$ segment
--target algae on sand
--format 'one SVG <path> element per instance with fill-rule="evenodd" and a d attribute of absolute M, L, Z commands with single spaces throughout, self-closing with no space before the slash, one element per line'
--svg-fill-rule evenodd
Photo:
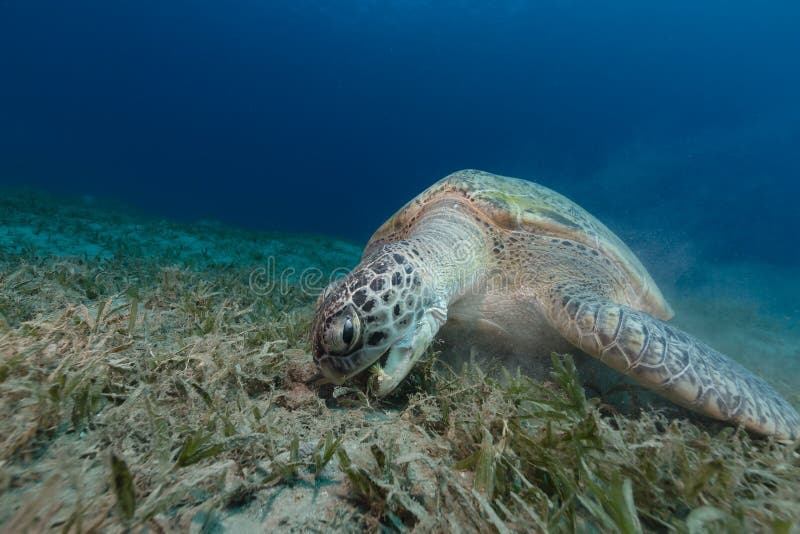
<path fill-rule="evenodd" d="M 246 234 L 212 225 L 189 227 L 104 212 L 96 208 L 38 197 L 5 195 L 0 209 L 0 523 L 6 530 L 117 531 L 141 527 L 157 531 L 329 530 L 510 531 L 768 530 L 787 531 L 800 528 L 800 458 L 797 446 L 753 439 L 744 432 L 714 424 L 701 425 L 647 411 L 633 419 L 609 412 L 597 399 L 586 399 L 569 357 L 554 357 L 552 381 L 542 383 L 511 372 L 497 378 L 470 365 L 456 373 L 427 362 L 394 398 L 379 403 L 345 387 L 324 398 L 308 383 L 315 373 L 308 351 L 307 331 L 315 297 L 300 290 L 296 277 L 282 290 L 254 291 L 250 275 L 273 256 L 281 267 L 317 267 L 324 273 L 354 264 L 360 251 L 355 245 L 309 237 Z"/>

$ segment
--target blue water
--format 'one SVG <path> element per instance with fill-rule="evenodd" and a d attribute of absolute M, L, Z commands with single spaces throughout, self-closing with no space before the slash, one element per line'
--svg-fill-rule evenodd
<path fill-rule="evenodd" d="M 431 182 L 454 170 L 469 167 L 534 179 L 567 194 L 605 220 L 625 238 L 661 251 L 690 238 L 710 261 L 757 261 L 800 267 L 798 248 L 800 173 L 800 5 L 795 1 L 762 2 L 677 0 L 668 2 L 478 1 L 233 0 L 228 2 L 143 0 L 62 1 L 0 0 L 0 185 L 28 185 L 51 191 L 120 199 L 153 213 L 181 219 L 212 218 L 256 229 L 325 233 L 362 241 L 397 208 Z"/>

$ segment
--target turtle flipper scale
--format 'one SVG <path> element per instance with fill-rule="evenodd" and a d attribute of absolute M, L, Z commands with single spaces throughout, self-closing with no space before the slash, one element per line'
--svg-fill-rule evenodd
<path fill-rule="evenodd" d="M 797 439 L 800 435 L 800 416 L 794 408 L 764 381 L 728 357 L 682 331 L 645 313 L 591 294 L 584 294 L 561 287 L 551 291 L 548 314 L 550 322 L 569 342 L 607 365 L 676 403 L 713 418 L 741 425 L 749 430 L 786 439 Z"/>

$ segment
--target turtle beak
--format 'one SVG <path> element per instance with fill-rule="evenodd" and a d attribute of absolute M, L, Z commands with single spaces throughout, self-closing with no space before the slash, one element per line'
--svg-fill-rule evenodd
<path fill-rule="evenodd" d="M 383 353 L 375 349 L 363 349 L 346 356 L 339 356 L 328 354 L 321 355 L 317 360 L 317 365 L 321 373 L 332 383 L 340 385 L 347 380 L 360 373 L 366 369 L 375 362 L 380 359 Z"/>
<path fill-rule="evenodd" d="M 408 344 L 400 342 L 391 347 L 380 361 L 386 361 L 382 367 L 378 362 L 375 366 L 375 378 L 377 386 L 374 391 L 378 397 L 384 397 L 392 392 L 408 374 L 421 355 L 421 352 L 415 355 L 413 348 Z"/>
<path fill-rule="evenodd" d="M 444 317 L 437 308 L 434 313 L 429 313 L 402 339 L 390 347 L 383 367 L 378 363 L 375 370 L 375 380 L 377 384 L 376 393 L 381 398 L 391 393 L 408 374 L 424 353 L 433 340 L 436 333 L 444 321 Z M 379 360 L 383 362 L 383 357 Z"/>

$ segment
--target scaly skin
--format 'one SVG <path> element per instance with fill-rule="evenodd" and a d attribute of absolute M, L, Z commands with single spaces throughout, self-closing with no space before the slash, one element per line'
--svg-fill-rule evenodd
<path fill-rule="evenodd" d="M 579 349 L 674 402 L 708 416 L 742 426 L 757 433 L 791 439 L 800 437 L 800 415 L 768 385 L 731 359 L 662 320 L 673 314 L 646 271 L 619 239 L 593 217 L 567 199 L 536 184 L 474 171 L 463 171 L 443 179 L 407 205 L 378 231 L 365 250 L 363 260 L 348 276 L 329 287 L 320 298 L 312 331 L 312 351 L 323 374 L 338 384 L 377 363 L 378 395 L 388 394 L 402 381 L 445 323 L 448 311 L 470 291 L 503 296 L 522 305 L 503 314 L 516 314 L 514 325 L 528 318 L 532 330 L 543 320 Z M 542 352 L 535 339 L 529 339 L 531 352 Z"/>
<path fill-rule="evenodd" d="M 551 320 L 572 344 L 614 369 L 625 374 L 654 391 L 680 405 L 713 418 L 741 425 L 753 432 L 796 440 L 800 427 L 800 417 L 793 407 L 761 379 L 731 359 L 684 332 L 644 313 L 591 295 L 582 295 L 565 286 L 551 290 Z"/>

